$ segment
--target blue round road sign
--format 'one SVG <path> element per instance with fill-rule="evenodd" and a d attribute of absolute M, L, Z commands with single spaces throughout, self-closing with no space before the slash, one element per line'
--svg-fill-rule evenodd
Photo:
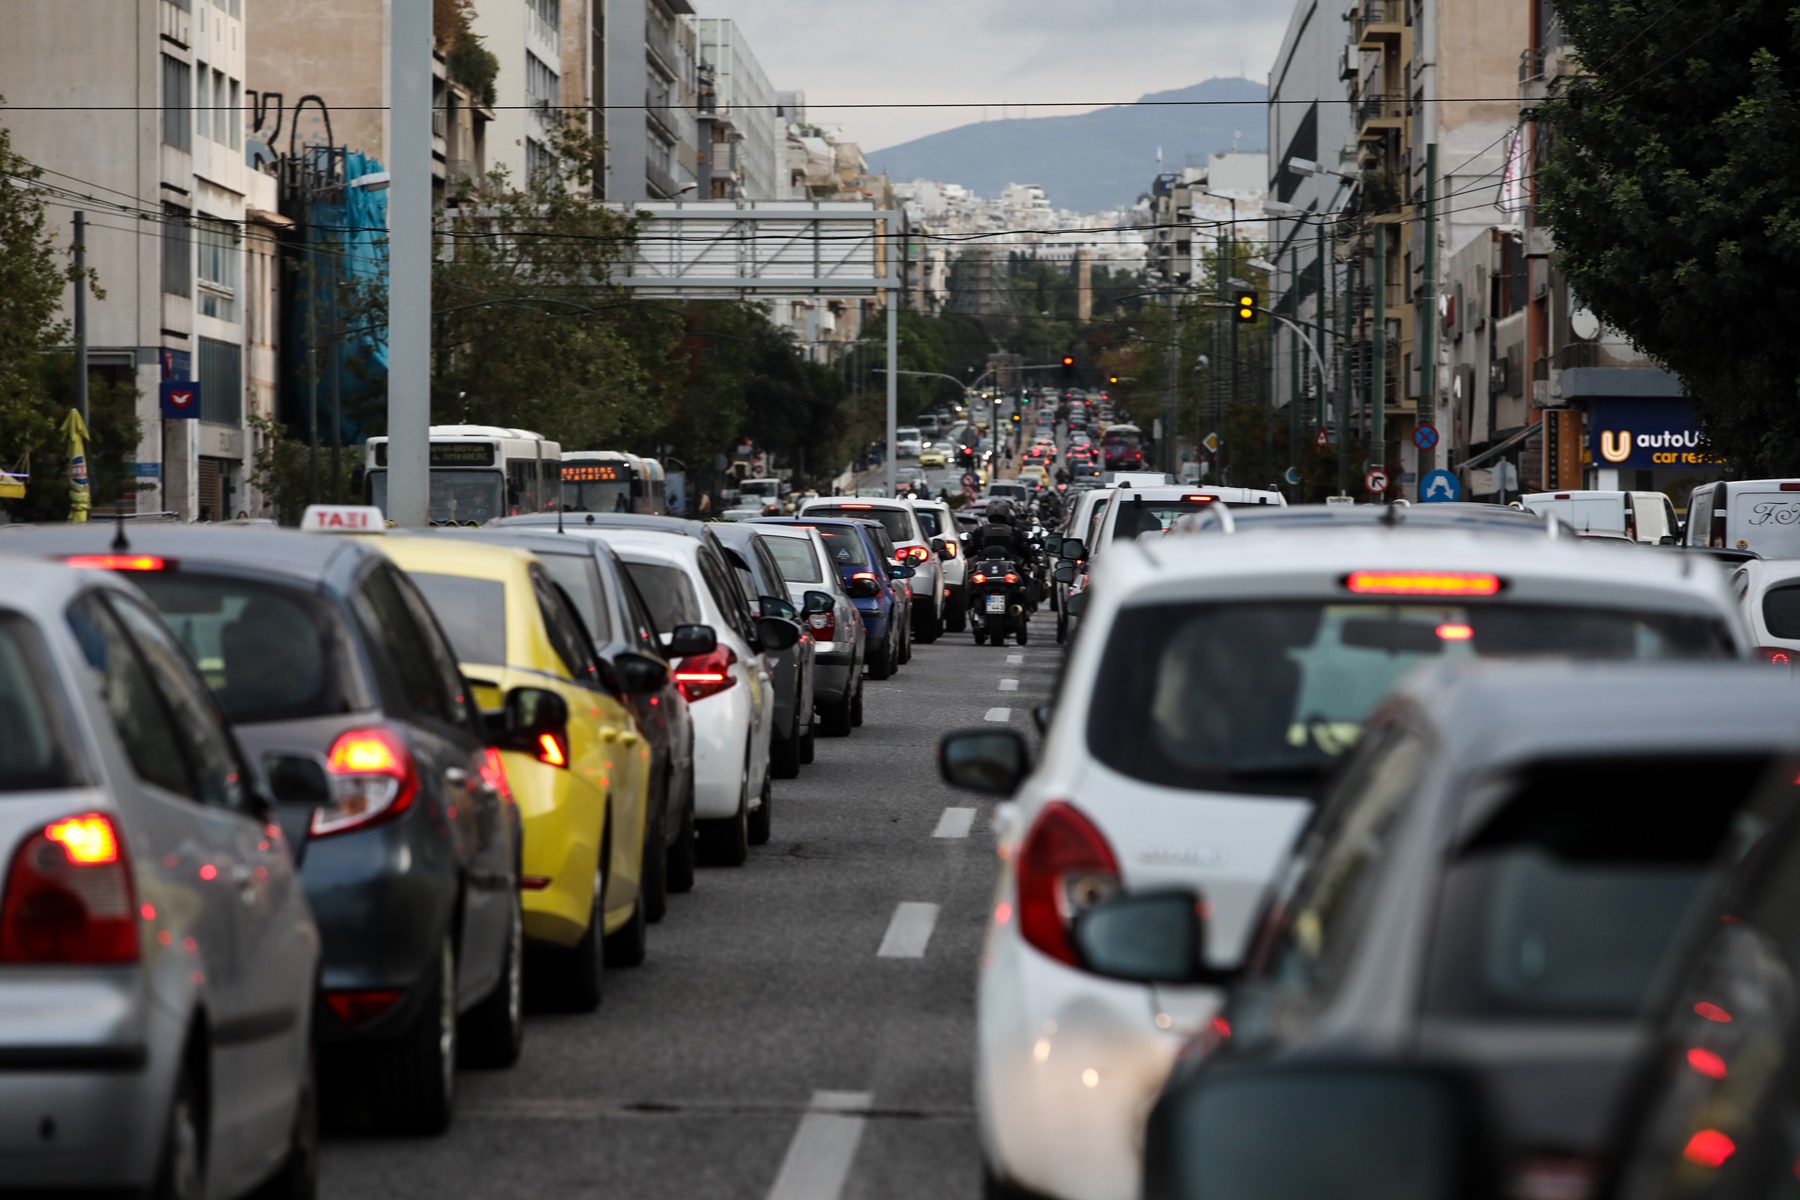
<path fill-rule="evenodd" d="M 1285 481 L 1290 485 L 1298 485 L 1300 482 L 1300 478 L 1296 468 L 1290 466 L 1285 473 Z"/>
<path fill-rule="evenodd" d="M 1419 486 L 1419 498 L 1421 502 L 1454 502 L 1460 499 L 1460 480 L 1450 471 L 1440 469 L 1429 472 L 1421 480 Z"/>
<path fill-rule="evenodd" d="M 1416 447 L 1421 450 L 1433 450 L 1439 443 L 1439 433 L 1432 424 L 1422 424 L 1416 427 L 1412 435 L 1412 439 Z"/>

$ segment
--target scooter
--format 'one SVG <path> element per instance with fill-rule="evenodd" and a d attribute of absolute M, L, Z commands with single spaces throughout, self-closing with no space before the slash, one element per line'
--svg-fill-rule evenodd
<path fill-rule="evenodd" d="M 971 564 L 967 587 L 969 607 L 968 618 L 977 646 L 990 641 L 996 646 L 1004 645 L 1009 634 L 1021 645 L 1027 644 L 1028 632 L 1026 607 L 1029 587 L 1029 576 L 1026 569 L 1010 558 L 989 558 Z"/>

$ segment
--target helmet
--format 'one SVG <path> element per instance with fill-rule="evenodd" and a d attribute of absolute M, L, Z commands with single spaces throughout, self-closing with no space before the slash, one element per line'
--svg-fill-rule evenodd
<path fill-rule="evenodd" d="M 990 523 L 1004 525 L 1011 525 L 1013 520 L 1012 506 L 1009 501 L 1002 499 L 991 501 L 986 510 L 986 518 Z"/>

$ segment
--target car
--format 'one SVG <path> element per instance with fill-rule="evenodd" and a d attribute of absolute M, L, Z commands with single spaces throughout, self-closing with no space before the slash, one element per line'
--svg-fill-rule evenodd
<path fill-rule="evenodd" d="M 1656 997 L 1719 855 L 1733 848 L 1766 777 L 1800 745 L 1789 714 L 1796 682 L 1743 663 L 1506 663 L 1465 659 L 1422 668 L 1401 683 L 1376 710 L 1276 884 L 1220 1016 L 1184 1052 L 1148 1124 L 1146 1176 L 1178 1175 L 1190 1093 L 1201 1077 L 1251 1063 L 1272 1066 L 1332 1053 L 1376 1061 L 1422 1053 L 1467 1070 L 1493 1103 L 1511 1195 L 1541 1195 L 1555 1181 L 1598 1177 L 1611 1157 L 1611 1123 L 1649 1039 L 1640 1014 Z M 1100 951 L 1159 927 L 1150 902 L 1125 899 L 1093 919 L 1111 930 Z M 1183 984 L 1209 972 L 1206 957 L 1189 952 L 1168 976 Z M 1157 900 L 1192 912 L 1200 896 L 1177 893 Z"/>
<path fill-rule="evenodd" d="M 1020 467 L 1015 476 L 1021 481 L 1036 489 L 1047 486 L 1048 480 L 1048 474 L 1043 466 L 1035 463 L 1028 463 Z"/>
<path fill-rule="evenodd" d="M 1442 656 L 1745 657 L 1749 639 L 1721 579 L 1656 554 L 1604 555 L 1568 539 L 1383 527 L 1165 538 L 1152 549 L 1129 541 L 1112 545 L 1082 601 L 1082 629 L 1068 654 L 1035 766 L 1018 731 L 989 729 L 945 738 L 940 757 L 950 782 L 1015 796 L 999 813 L 1001 865 L 978 980 L 976 1099 L 980 1143 L 995 1183 L 1077 1200 L 1134 1194 L 1141 1119 L 1181 1041 L 1215 1015 L 1218 989 L 1131 986 L 1082 969 L 1070 941 L 1070 920 L 1085 904 L 1119 892 L 1185 887 L 1204 893 L 1211 908 L 1209 961 L 1222 968 L 1240 964 L 1264 892 L 1311 812 L 1311 792 L 1352 745 L 1381 694 L 1413 666 Z"/>
<path fill-rule="evenodd" d="M 7 535 L 6 552 L 106 567 L 129 576 L 195 661 L 246 755 L 269 780 L 274 820 L 297 861 L 301 886 L 323 942 L 317 977 L 322 1000 L 312 1018 L 329 1106 L 347 1091 L 367 1095 L 370 1120 L 383 1132 L 431 1136 L 447 1127 L 455 1111 L 455 1060 L 499 1066 L 517 1061 L 523 1035 L 519 817 L 502 760 L 438 621 L 416 586 L 380 551 L 377 538 L 333 537 L 287 529 L 131 523 L 127 537 L 99 524 L 36 527 Z M 315 528 L 331 513 L 380 521 L 377 509 L 320 507 L 308 511 Z"/>
<path fill-rule="evenodd" d="M 607 542 L 617 552 L 662 630 L 702 625 L 714 634 L 714 645 L 703 651 L 688 645 L 670 647 L 677 661 L 675 675 L 690 706 L 696 737 L 696 809 L 701 862 L 721 866 L 740 866 L 747 860 L 749 845 L 766 841 L 772 826 L 773 789 L 770 768 L 770 745 L 774 729 L 773 657 L 792 646 L 799 636 L 794 622 L 773 618 L 754 619 L 736 572 L 712 530 L 701 527 L 704 537 L 661 526 L 598 528 L 586 532 Z"/>
<path fill-rule="evenodd" d="M 1021 508 L 1028 504 L 1031 497 L 1031 489 L 1026 483 L 1016 480 L 994 480 L 986 485 L 984 499 L 989 502 L 1000 499 L 1006 500 Z"/>
<path fill-rule="evenodd" d="M 945 611 L 944 621 L 947 632 L 958 633 L 965 631 L 967 619 L 966 573 L 967 565 L 963 535 L 947 501 L 916 498 L 913 503 L 918 521 L 935 546 L 941 538 L 943 544 L 937 551 L 942 576 Z"/>
<path fill-rule="evenodd" d="M 1097 543 L 1097 531 L 1115 494 L 1112 488 L 1094 487 L 1078 490 L 1075 501 L 1066 507 L 1061 539 L 1052 541 L 1051 547 L 1060 561 L 1052 572 L 1053 606 L 1057 614 L 1056 641 L 1062 645 L 1069 640 L 1078 624 L 1077 616 L 1071 611 L 1070 598 L 1081 593 L 1088 586 L 1087 547 Z"/>
<path fill-rule="evenodd" d="M 1519 503 L 1525 510 L 1542 515 L 1554 514 L 1581 534 L 1612 534 L 1649 544 L 1673 543 L 1681 529 L 1671 501 L 1661 492 L 1638 491 L 1573 490 L 1569 491 L 1532 493 L 1520 497 Z"/>
<path fill-rule="evenodd" d="M 274 805 L 192 662 L 139 590 L 115 573 L 8 557 L 0 613 L 0 846 L 0 1063 L 0 1109 L 10 1117 L 3 1157 L 6 1189 L 31 1193 L 238 1197 L 260 1187 L 285 1195 L 309 1195 L 318 1153 L 311 1031 L 321 944 L 285 838 L 272 824 Z"/>
<path fill-rule="evenodd" d="M 923 437 L 921 430 L 917 427 L 900 426 L 895 431 L 896 454 L 898 458 L 917 457 L 922 447 Z"/>
<path fill-rule="evenodd" d="M 911 592 L 899 582 L 910 577 L 911 565 L 896 562 L 882 527 L 872 521 L 850 518 L 838 519 L 808 516 L 764 521 L 817 530 L 863 623 L 866 641 L 866 662 L 869 678 L 880 681 L 890 678 L 903 661 L 909 643 Z M 861 687 L 857 689 L 853 723 L 861 725 Z"/>
<path fill-rule="evenodd" d="M 771 514 L 779 511 L 779 505 L 736 505 L 724 509 L 719 515 L 719 520 L 725 522 L 740 522 Z"/>
<path fill-rule="evenodd" d="M 663 849 L 651 842 L 650 751 L 630 710 L 611 692 L 593 649 L 593 638 L 564 590 L 531 552 L 511 545 L 475 543 L 426 531 L 381 537 L 381 549 L 416 584 L 443 626 L 477 707 L 522 735 L 503 744 L 500 753 L 522 825 L 519 889 L 522 902 L 527 984 L 563 1011 L 588 1012 L 600 1004 L 604 966 L 636 966 L 646 956 L 648 909 L 644 896 L 649 858 Z M 665 663 L 625 652 L 610 665 L 624 690 L 656 690 L 666 679 Z"/>
<path fill-rule="evenodd" d="M 1800 652 L 1800 561 L 1776 559 L 1771 561 L 1749 560 L 1735 567 L 1729 576 L 1730 586 L 1740 602 L 1742 614 L 1760 656 L 1771 664 L 1791 669 Z"/>
<path fill-rule="evenodd" d="M 861 676 L 866 656 L 867 637 L 861 618 L 817 528 L 759 520 L 758 527 L 768 538 L 768 546 L 781 568 L 791 602 L 802 612 L 815 645 L 813 695 L 820 733 L 834 738 L 850 735 L 854 714 L 860 707 Z"/>
<path fill-rule="evenodd" d="M 446 529 L 442 535 L 514 546 L 530 551 L 565 591 L 587 630 L 615 698 L 631 710 L 651 754 L 651 813 L 649 843 L 665 847 L 663 857 L 647 857 L 644 891 L 647 918 L 652 924 L 664 919 L 668 892 L 687 893 L 695 883 L 694 737 L 691 713 L 677 682 L 672 677 L 673 664 L 648 607 L 616 554 L 603 541 L 526 528 Z M 658 688 L 625 689 L 617 665 L 619 654 L 641 655 L 661 662 L 670 676 Z M 646 685 L 654 672 L 638 675 Z"/>
<path fill-rule="evenodd" d="M 1185 487 L 1120 485 L 1114 488 L 1111 500 L 1093 534 L 1091 543 L 1083 546 L 1081 552 L 1064 556 L 1097 560 L 1109 544 L 1134 539 L 1143 535 L 1167 533 L 1187 517 L 1197 516 L 1221 508 L 1238 511 L 1260 507 L 1281 508 L 1286 506 L 1285 498 L 1278 492 L 1228 487 Z"/>
<path fill-rule="evenodd" d="M 939 444 L 922 447 L 918 455 L 918 465 L 923 468 L 945 468 L 948 464 L 948 454 Z"/>
<path fill-rule="evenodd" d="M 841 517 L 868 520 L 879 525 L 895 548 L 888 560 L 913 567 L 914 573 L 907 581 L 912 598 L 910 635 L 898 661 L 904 662 L 910 655 L 911 638 L 928 643 L 936 640 L 944 631 L 947 611 L 937 545 L 925 532 L 910 501 L 902 499 L 861 501 L 824 498 L 805 504 L 797 515 L 804 518 Z"/>
<path fill-rule="evenodd" d="M 813 761 L 816 721 L 814 710 L 815 643 L 806 626 L 800 624 L 802 607 L 790 601 L 787 582 L 767 543 L 765 532 L 747 525 L 718 530 L 730 566 L 736 571 L 741 590 L 749 597 L 750 619 L 774 618 L 794 623 L 794 643 L 779 651 L 767 650 L 773 687 L 772 728 L 770 750 L 771 772 L 775 778 L 797 778 L 802 764 Z"/>
<path fill-rule="evenodd" d="M 1728 481 L 1700 485 L 1690 493 L 1683 539 L 1686 545 L 1752 550 L 1765 559 L 1800 557 L 1800 478 Z"/>

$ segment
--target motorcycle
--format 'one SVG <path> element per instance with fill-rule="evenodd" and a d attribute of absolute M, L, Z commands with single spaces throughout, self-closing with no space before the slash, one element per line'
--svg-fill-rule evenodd
<path fill-rule="evenodd" d="M 967 586 L 969 601 L 968 619 L 978 646 L 990 640 L 995 646 L 1004 645 L 1009 634 L 1022 646 L 1028 641 L 1027 612 L 1030 578 L 1027 570 L 1011 558 L 987 558 L 972 564 Z"/>

